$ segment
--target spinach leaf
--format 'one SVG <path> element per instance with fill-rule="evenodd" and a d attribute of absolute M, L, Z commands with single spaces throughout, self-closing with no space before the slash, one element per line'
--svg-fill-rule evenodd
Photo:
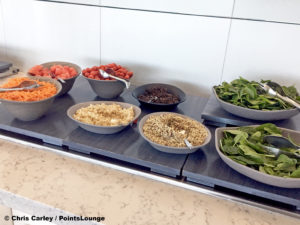
<path fill-rule="evenodd" d="M 291 173 L 290 177 L 295 178 L 300 178 L 300 167 L 299 167 Z"/>
<path fill-rule="evenodd" d="M 267 94 L 260 86 L 257 82 L 253 81 L 249 81 L 241 77 L 239 79 L 235 79 L 230 83 L 224 82 L 220 85 L 214 87 L 215 90 L 219 98 L 225 101 L 233 104 L 239 106 L 252 109 L 261 110 L 273 110 L 290 109 L 295 107 L 287 103 L 276 97 L 273 97 Z M 288 87 L 284 86 L 279 86 L 273 82 L 268 80 L 266 81 L 262 80 L 261 82 L 266 83 L 280 93 L 287 96 L 300 103 L 300 97 L 298 93 L 296 88 L 293 86 Z"/>
<path fill-rule="evenodd" d="M 282 136 L 281 130 L 275 125 L 271 123 L 266 123 L 256 127 L 241 127 L 237 129 L 231 130 L 225 130 L 224 133 L 223 138 L 220 140 L 221 150 L 225 155 L 236 162 L 251 168 L 270 175 L 284 177 L 289 177 L 300 178 L 300 160 L 295 158 L 291 158 L 284 154 L 282 154 L 278 157 L 269 153 L 263 146 L 268 144 L 263 142 L 264 136 L 269 135 L 275 135 Z M 288 151 L 293 152 L 297 151 L 294 149 L 281 149 Z M 247 83 L 243 80 L 242 82 Z"/>

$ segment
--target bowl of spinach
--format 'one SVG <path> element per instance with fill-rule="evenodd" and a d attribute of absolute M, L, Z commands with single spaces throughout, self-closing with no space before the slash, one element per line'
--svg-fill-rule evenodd
<path fill-rule="evenodd" d="M 300 159 L 290 157 L 284 154 L 277 156 L 267 151 L 263 146 L 267 146 L 268 144 L 264 142 L 264 136 L 269 135 L 275 135 L 287 137 L 297 143 L 300 143 L 300 132 L 278 127 L 271 123 L 267 123 L 255 126 L 223 128 L 217 128 L 215 132 L 215 139 L 216 149 L 219 155 L 224 162 L 233 169 L 240 173 L 257 181 L 267 184 L 279 187 L 292 188 L 300 188 Z M 290 149 L 285 151 L 298 151 Z"/>
<path fill-rule="evenodd" d="M 273 96 L 268 95 L 260 86 L 257 82 L 253 81 L 249 81 L 241 77 L 238 79 L 236 79 L 229 83 L 224 82 L 220 85 L 213 87 L 213 92 L 215 96 L 222 108 L 228 112 L 233 114 L 244 118 L 263 121 L 267 121 L 280 120 L 287 119 L 298 114 L 300 110 L 278 98 Z M 300 98 L 299 94 L 294 86 L 287 87 L 285 86 L 281 86 L 282 93 L 281 94 L 290 98 L 300 103 Z M 274 82 L 268 81 L 261 81 L 266 83 L 271 84 Z"/>

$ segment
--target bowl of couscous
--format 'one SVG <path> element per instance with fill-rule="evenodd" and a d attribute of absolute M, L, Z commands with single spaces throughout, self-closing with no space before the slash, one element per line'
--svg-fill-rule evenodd
<path fill-rule="evenodd" d="M 211 138 L 211 134 L 208 128 L 198 121 L 182 114 L 166 112 L 158 112 L 149 114 L 143 117 L 139 123 L 139 131 L 142 137 L 154 148 L 160 151 L 168 153 L 179 154 L 188 154 L 192 153 L 205 146 L 210 142 Z M 191 146 L 188 147 L 186 142 L 187 140 Z"/>
<path fill-rule="evenodd" d="M 82 128 L 86 130 L 94 133 L 103 134 L 113 134 L 119 132 L 124 129 L 129 125 L 133 123 L 138 118 L 141 113 L 141 109 L 134 105 L 127 103 L 122 102 L 106 101 L 91 101 L 77 104 L 69 108 L 67 112 L 68 117 L 78 124 Z"/>

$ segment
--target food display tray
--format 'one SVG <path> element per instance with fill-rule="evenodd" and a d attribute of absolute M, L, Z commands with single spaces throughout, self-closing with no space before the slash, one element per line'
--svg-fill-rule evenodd
<path fill-rule="evenodd" d="M 60 146 L 66 146 L 71 150 L 86 154 L 92 154 L 107 157 L 147 168 L 153 172 L 173 177 L 180 176 L 182 168 L 187 156 L 163 153 L 158 151 L 152 147 L 140 136 L 137 125 L 129 126 L 124 130 L 116 134 L 106 135 L 95 134 L 84 130 L 66 116 L 66 112 L 69 107 L 77 103 L 96 100 L 104 100 L 97 97 L 86 80 L 80 76 L 76 81 L 71 91 L 67 94 L 57 98 L 48 113 L 40 119 L 29 122 L 20 121 L 16 119 L 5 110 L 3 106 L 0 106 L 0 129 L 27 136 L 40 139 L 45 143 Z M 195 96 L 187 96 L 187 100 L 172 111 L 181 113 L 201 121 L 201 113 L 208 99 Z M 118 99 L 111 99 L 114 101 L 119 101 L 139 105 L 138 101 L 133 98 L 130 90 L 126 90 Z M 153 111 L 142 107 L 142 113 L 140 118 Z"/>
<path fill-rule="evenodd" d="M 237 116 L 234 115 L 226 111 L 222 108 L 214 95 L 211 95 L 202 113 L 202 119 L 204 119 L 205 123 L 208 124 L 215 126 L 221 127 L 229 125 L 236 126 L 243 126 L 256 124 L 260 124 L 263 122 L 261 121 L 256 121 L 247 119 Z"/>
<path fill-rule="evenodd" d="M 203 111 L 201 116 L 204 121 L 207 125 L 210 125 L 218 127 L 231 126 L 240 126 L 255 125 L 265 123 L 264 121 L 259 121 L 251 120 L 237 116 L 234 115 L 226 111 L 222 108 L 214 95 L 212 95 L 208 100 L 208 101 Z M 285 120 L 271 121 L 270 122 L 274 123 L 278 126 L 295 130 L 300 130 L 300 112 L 298 115 L 294 116 L 289 119 Z"/>
<path fill-rule="evenodd" d="M 215 189 L 223 189 L 230 193 L 237 192 L 241 193 L 241 195 L 250 195 L 250 198 L 259 197 L 262 202 L 269 201 L 290 206 L 296 210 L 300 210 L 300 188 L 281 188 L 272 186 L 258 182 L 243 175 L 230 168 L 227 164 L 225 164 L 219 156 L 215 148 L 215 142 L 214 138 L 215 134 L 215 128 L 209 125 L 212 135 L 212 142 L 201 151 L 188 155 L 189 156 L 183 168 L 182 174 L 186 179 L 187 181 L 214 188 Z M 300 130 L 300 117 L 296 116 L 298 124 L 294 119 L 292 123 L 290 120 L 284 122 L 282 121 L 278 122 L 277 125 L 291 129 Z"/>

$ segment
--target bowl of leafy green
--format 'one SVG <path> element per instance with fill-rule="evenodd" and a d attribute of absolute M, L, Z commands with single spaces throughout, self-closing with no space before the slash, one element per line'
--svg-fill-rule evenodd
<path fill-rule="evenodd" d="M 238 79 L 236 79 L 229 83 L 224 82 L 220 85 L 213 87 L 213 92 L 217 100 L 222 108 L 228 112 L 235 115 L 245 118 L 254 120 L 267 121 L 280 120 L 287 119 L 298 114 L 300 110 L 278 98 L 278 97 L 269 95 L 261 86 L 258 82 L 254 81 L 249 81 L 241 77 Z M 284 86 L 280 86 L 282 96 L 286 96 L 299 103 L 300 103 L 300 97 L 297 89 L 293 86 L 288 87 Z M 261 81 L 267 84 L 276 90 L 279 88 L 272 85 L 275 82 L 267 81 Z"/>
<path fill-rule="evenodd" d="M 265 141 L 264 137 L 268 135 L 274 135 L 287 137 L 295 143 L 300 143 L 300 132 L 278 127 L 271 123 L 266 123 L 261 125 L 243 127 L 217 128 L 215 132 L 215 138 L 216 150 L 223 161 L 230 167 L 240 173 L 259 182 L 279 187 L 290 188 L 300 188 L 300 159 L 296 157 L 292 157 L 284 152 L 293 152 L 300 155 L 299 149 L 291 149 L 287 148 L 281 149 L 282 154 L 276 155 L 267 150 L 271 145 Z"/>

